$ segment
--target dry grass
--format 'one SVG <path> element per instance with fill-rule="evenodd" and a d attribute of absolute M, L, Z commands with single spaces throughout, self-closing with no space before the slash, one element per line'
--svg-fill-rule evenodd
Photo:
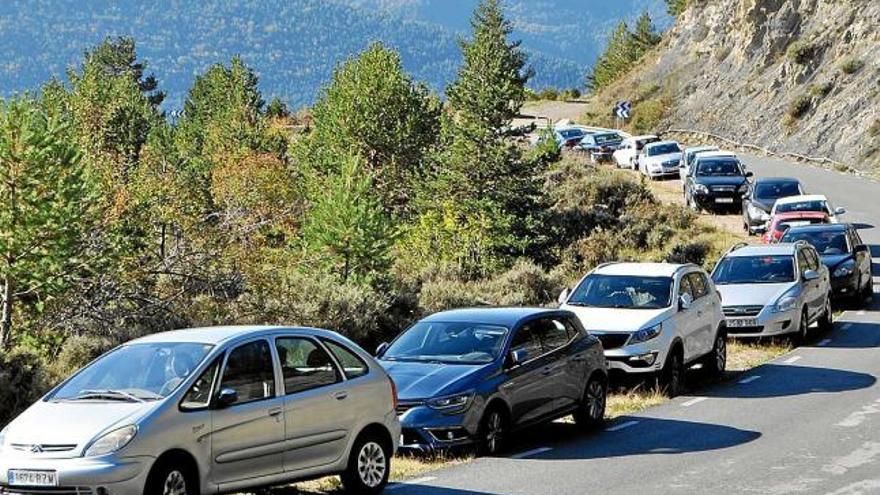
<path fill-rule="evenodd" d="M 775 358 L 792 350 L 791 344 L 785 341 L 754 341 L 746 342 L 735 340 L 728 340 L 728 369 L 731 371 L 745 371 L 770 361 Z"/>
<path fill-rule="evenodd" d="M 621 416 L 633 414 L 654 406 L 659 405 L 669 400 L 662 392 L 657 389 L 634 388 L 630 390 L 622 391 L 608 395 L 606 415 L 609 420 Z"/>

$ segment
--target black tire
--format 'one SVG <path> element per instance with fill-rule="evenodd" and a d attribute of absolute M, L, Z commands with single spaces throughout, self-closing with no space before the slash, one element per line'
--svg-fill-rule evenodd
<path fill-rule="evenodd" d="M 688 206 L 693 212 L 699 214 L 701 210 L 701 209 L 699 205 L 694 198 L 692 194 L 688 194 L 687 196 L 687 200 Z"/>
<path fill-rule="evenodd" d="M 675 397 L 682 392 L 685 375 L 685 369 L 682 352 L 679 348 L 675 348 L 670 353 L 667 358 L 663 368 L 660 372 L 659 377 L 659 385 L 663 393 L 670 398 Z"/>
<path fill-rule="evenodd" d="M 799 325 L 797 332 L 793 334 L 791 339 L 793 344 L 797 346 L 804 344 L 808 340 L 809 336 L 809 321 L 808 314 L 806 308 L 804 308 L 801 315 Z"/>
<path fill-rule="evenodd" d="M 479 456 L 493 456 L 498 454 L 503 451 L 505 438 L 508 428 L 507 418 L 503 411 L 498 407 L 492 407 L 485 412 L 480 424 L 477 448 Z"/>
<path fill-rule="evenodd" d="M 606 381 L 598 377 L 592 377 L 586 385 L 580 407 L 574 412 L 573 416 L 576 423 L 582 428 L 586 430 L 594 430 L 599 428 L 604 424 L 607 399 L 607 386 Z"/>
<path fill-rule="evenodd" d="M 726 369 L 727 359 L 727 335 L 726 328 L 722 325 L 718 329 L 712 351 L 702 359 L 702 367 L 707 375 L 714 378 L 721 377 L 724 373 Z"/>
<path fill-rule="evenodd" d="M 388 440 L 374 434 L 362 434 L 355 442 L 350 454 L 347 468 L 340 476 L 346 493 L 361 495 L 374 495 L 383 491 L 388 482 L 391 469 L 392 450 Z"/>
<path fill-rule="evenodd" d="M 865 307 L 870 306 L 870 304 L 873 299 L 873 279 L 870 275 L 868 281 L 861 286 L 860 287 L 861 302 Z"/>
<path fill-rule="evenodd" d="M 200 486 L 197 474 L 189 467 L 187 462 L 182 462 L 178 459 L 169 459 L 154 466 L 148 477 L 143 495 L 199 495 Z"/>
<path fill-rule="evenodd" d="M 825 333 L 830 332 L 833 328 L 833 311 L 831 305 L 831 298 L 829 293 L 826 299 L 825 307 L 822 315 L 818 322 L 818 327 L 820 332 Z"/>

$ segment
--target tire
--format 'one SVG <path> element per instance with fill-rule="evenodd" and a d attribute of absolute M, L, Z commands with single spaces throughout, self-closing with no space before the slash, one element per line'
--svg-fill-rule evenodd
<path fill-rule="evenodd" d="M 392 450 L 387 441 L 376 435 L 362 434 L 355 442 L 350 454 L 347 468 L 340 476 L 346 493 L 361 495 L 374 495 L 383 491 L 388 482 L 391 469 Z"/>
<path fill-rule="evenodd" d="M 682 353 L 679 349 L 674 349 L 667 358 L 663 368 L 660 372 L 659 379 L 659 384 L 664 394 L 670 398 L 675 397 L 681 393 L 684 381 L 685 369 Z"/>
<path fill-rule="evenodd" d="M 502 410 L 498 407 L 493 407 L 485 412 L 480 424 L 478 446 L 478 454 L 484 456 L 493 456 L 498 454 L 503 451 L 504 444 L 504 440 L 507 430 L 507 419 Z"/>
<path fill-rule="evenodd" d="M 833 310 L 832 312 L 830 293 L 826 298 L 825 306 L 822 317 L 819 319 L 818 326 L 820 332 L 825 333 L 830 332 L 833 328 Z"/>
<path fill-rule="evenodd" d="M 145 488 L 144 495 L 199 495 L 199 487 L 198 476 L 184 463 L 178 462 L 174 459 L 170 459 L 155 466 L 148 477 Z"/>
<path fill-rule="evenodd" d="M 689 194 L 688 196 L 687 194 L 687 199 L 688 207 L 695 213 L 699 214 L 701 210 L 699 205 L 693 197 L 694 196 Z"/>
<path fill-rule="evenodd" d="M 808 314 L 806 308 L 804 308 L 801 315 L 799 325 L 798 331 L 792 335 L 792 343 L 796 345 L 796 346 L 804 344 L 807 340 L 809 336 L 809 321 Z"/>
<path fill-rule="evenodd" d="M 607 386 L 604 380 L 595 377 L 590 379 L 585 388 L 581 405 L 573 414 L 574 419 L 578 426 L 586 430 L 594 430 L 599 428 L 604 424 L 607 399 Z"/>
<path fill-rule="evenodd" d="M 873 279 L 870 275 L 867 283 L 860 287 L 861 303 L 866 307 L 870 306 L 870 304 L 873 299 Z"/>
<path fill-rule="evenodd" d="M 714 378 L 721 377 L 724 373 L 726 369 L 727 359 L 727 332 L 723 325 L 718 329 L 713 347 L 710 353 L 705 356 L 702 360 L 703 369 L 707 375 Z"/>

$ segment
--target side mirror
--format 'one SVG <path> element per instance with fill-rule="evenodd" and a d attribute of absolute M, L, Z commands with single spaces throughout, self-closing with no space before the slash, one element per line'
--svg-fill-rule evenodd
<path fill-rule="evenodd" d="M 684 293 L 679 298 L 679 310 L 684 311 L 690 309 L 693 303 L 693 299 L 690 294 Z"/>
<path fill-rule="evenodd" d="M 803 279 L 806 281 L 812 281 L 817 280 L 820 276 L 819 272 L 815 270 L 806 270 L 803 274 Z"/>
<path fill-rule="evenodd" d="M 518 349 L 510 351 L 510 361 L 511 367 L 518 366 L 525 362 L 528 358 L 528 353 L 526 349 Z"/>
<path fill-rule="evenodd" d="M 382 342 L 377 348 L 375 352 L 375 357 L 379 357 L 388 349 L 389 345 L 387 342 Z"/>
<path fill-rule="evenodd" d="M 564 288 L 560 293 L 557 299 L 557 301 L 560 305 L 564 304 L 567 300 L 569 296 L 570 292 L 568 288 Z"/>
<path fill-rule="evenodd" d="M 229 388 L 222 388 L 219 392 L 216 398 L 216 403 L 219 408 L 225 408 L 230 406 L 238 401 L 238 396 L 237 392 L 233 389 Z"/>
<path fill-rule="evenodd" d="M 859 244 L 854 247 L 854 252 L 857 253 L 868 253 L 869 249 L 867 245 L 863 244 Z"/>
<path fill-rule="evenodd" d="M 838 215 L 842 215 L 846 213 L 847 211 L 845 208 L 841 207 L 837 207 L 835 210 L 835 214 Z"/>
<path fill-rule="evenodd" d="M 750 178 L 754 176 L 754 173 L 752 171 L 748 171 L 745 174 L 745 176 L 746 178 Z"/>

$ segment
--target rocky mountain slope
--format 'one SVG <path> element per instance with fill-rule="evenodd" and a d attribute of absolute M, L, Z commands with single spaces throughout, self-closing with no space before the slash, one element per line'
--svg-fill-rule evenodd
<path fill-rule="evenodd" d="M 666 106 L 665 123 L 671 126 L 709 131 L 744 142 L 756 144 L 780 151 L 788 151 L 831 158 L 861 170 L 880 168 L 880 0 L 692 0 L 658 50 L 624 80 L 619 89 L 650 86 L 649 92 L 660 94 Z"/>

